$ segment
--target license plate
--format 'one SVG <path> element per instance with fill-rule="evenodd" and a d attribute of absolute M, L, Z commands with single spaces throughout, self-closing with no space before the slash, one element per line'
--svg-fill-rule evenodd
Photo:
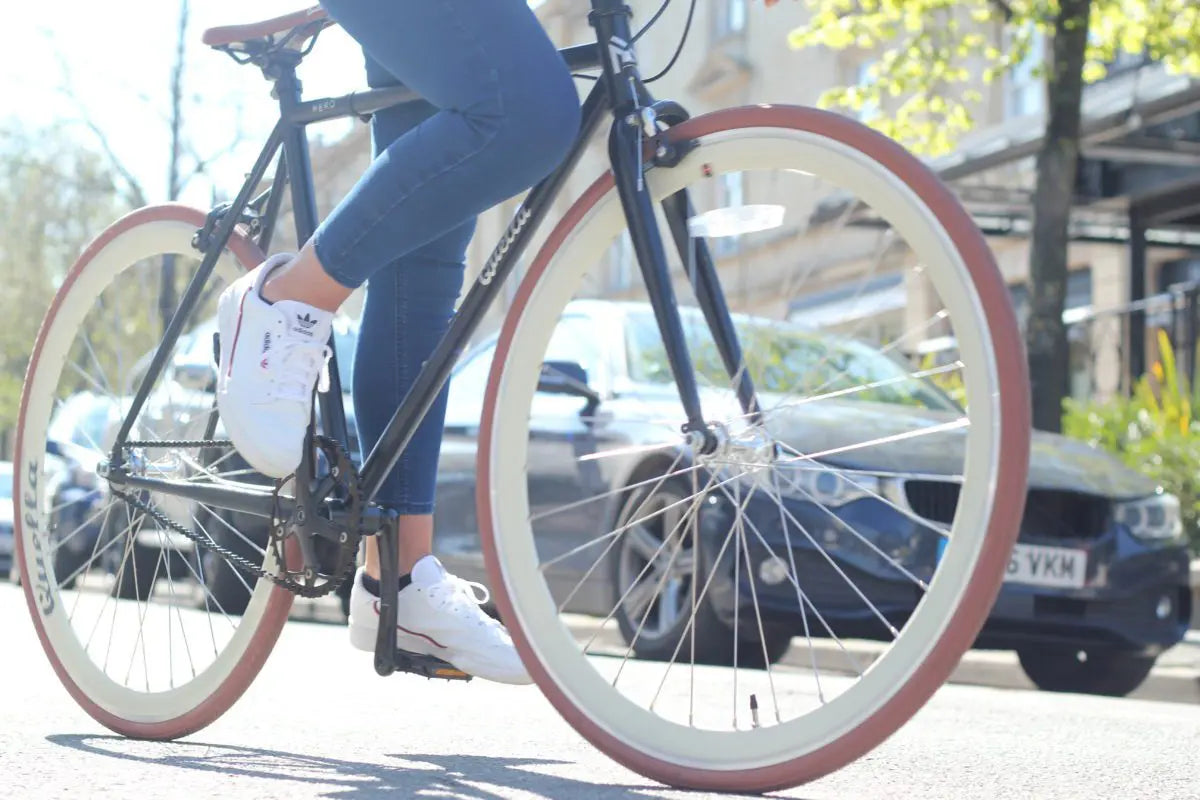
<path fill-rule="evenodd" d="M 1005 581 L 1010 582 L 1057 588 L 1082 588 L 1086 582 L 1087 550 L 1017 543 L 1014 548 L 1007 567 Z"/>

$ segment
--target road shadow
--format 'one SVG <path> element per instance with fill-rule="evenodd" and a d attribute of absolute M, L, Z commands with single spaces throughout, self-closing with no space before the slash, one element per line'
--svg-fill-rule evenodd
<path fill-rule="evenodd" d="M 147 765 L 153 765 L 262 780 L 306 784 L 321 788 L 319 797 L 352 800 L 422 796 L 454 798 L 464 800 L 489 800 L 506 796 L 501 789 L 516 790 L 547 799 L 585 797 L 589 800 L 615 800 L 622 798 L 682 797 L 690 793 L 650 784 L 617 786 L 547 774 L 538 768 L 552 768 L 569 762 L 540 758 L 405 753 L 386 756 L 401 762 L 394 765 L 357 761 L 260 748 L 188 741 L 160 742 L 131 740 L 120 736 L 85 734 L 57 734 L 46 737 L 50 743 L 84 753 Z"/>

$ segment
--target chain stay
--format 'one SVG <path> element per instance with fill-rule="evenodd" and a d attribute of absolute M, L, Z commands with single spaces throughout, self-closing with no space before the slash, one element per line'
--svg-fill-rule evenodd
<path fill-rule="evenodd" d="M 199 534 L 169 518 L 152 505 L 129 493 L 113 489 L 113 494 L 147 514 L 159 524 L 216 553 L 237 569 L 258 579 L 266 580 L 298 596 L 309 598 L 322 597 L 336 590 L 355 568 L 360 534 L 358 525 L 349 526 L 351 532 L 346 541 L 340 543 L 336 577 L 314 586 L 298 582 L 285 573 L 282 577 L 267 571 L 243 556 L 219 544 L 206 535 Z M 361 507 L 361 493 L 358 488 L 357 471 L 341 443 L 327 437 L 317 436 L 314 441 L 338 468 L 337 482 L 346 489 L 353 506 Z M 175 447 L 193 448 L 233 446 L 229 440 L 161 440 L 152 442 L 129 441 L 124 444 L 126 448 Z M 270 541 L 267 546 L 274 548 L 280 565 L 284 565 L 282 548 L 284 539 L 275 532 L 281 529 L 281 522 L 272 519 L 270 525 Z"/>

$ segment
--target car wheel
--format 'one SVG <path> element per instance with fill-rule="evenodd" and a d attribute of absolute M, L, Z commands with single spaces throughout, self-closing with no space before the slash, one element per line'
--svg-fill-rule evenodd
<path fill-rule="evenodd" d="M 614 615 L 626 644 L 631 644 L 635 655 L 643 659 L 667 661 L 680 658 L 681 648 L 689 650 L 686 660 L 691 661 L 692 633 L 688 629 L 697 564 L 688 535 L 676 548 L 679 521 L 692 490 L 669 482 L 629 494 L 618 513 L 617 527 L 630 526 L 617 545 L 612 563 L 619 601 Z M 695 613 L 694 662 L 728 666 L 737 661 L 737 666 L 762 668 L 781 659 L 791 645 L 791 630 L 775 625 L 763 624 L 761 638 L 752 617 L 738 637 L 731 626 L 721 619 L 713 605 L 713 591 L 700 601 Z M 663 537 L 671 534 L 674 541 L 663 548 Z"/>
<path fill-rule="evenodd" d="M 80 532 L 71 534 L 69 539 L 64 539 L 64 534 L 60 531 L 76 531 L 76 527 L 83 523 L 82 514 L 78 513 L 73 506 L 68 506 L 58 518 L 53 520 L 55 544 L 53 562 L 55 574 L 61 589 L 73 589 L 77 581 L 77 572 L 81 572 L 92 556 L 94 548 L 94 537 L 89 538 Z"/>
<path fill-rule="evenodd" d="M 167 577 L 167 571 L 159 564 L 160 556 L 165 553 L 169 559 L 172 554 L 159 548 L 149 547 L 135 542 L 127 560 L 120 544 L 111 549 L 115 552 L 107 565 L 109 571 L 115 579 L 111 593 L 115 598 L 129 600 L 145 600 L 149 598 L 157 577 Z M 159 575 L 154 574 L 157 566 Z"/>
<path fill-rule="evenodd" d="M 62 590 L 74 589 L 77 579 L 75 573 L 81 571 L 88 559 L 88 553 L 79 554 L 71 553 L 65 546 L 55 551 L 54 558 L 54 567 L 55 575 L 60 582 L 58 587 Z"/>
<path fill-rule="evenodd" d="M 1084 693 L 1111 696 L 1126 696 L 1140 686 L 1154 666 L 1157 657 L 1121 651 L 1083 650 L 1072 648 L 1032 648 L 1017 650 L 1020 663 L 1027 676 L 1043 691 Z"/>

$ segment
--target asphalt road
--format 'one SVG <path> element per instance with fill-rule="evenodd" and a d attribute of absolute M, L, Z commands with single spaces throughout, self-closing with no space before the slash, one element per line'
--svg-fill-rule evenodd
<path fill-rule="evenodd" d="M 349 650 L 341 626 L 293 621 L 257 682 L 226 716 L 202 732 L 176 743 L 135 742 L 112 736 L 78 709 L 58 684 L 40 650 L 17 588 L 3 583 L 0 600 L 0 797 L 29 798 L 346 798 L 357 800 L 386 797 L 531 798 L 705 797 L 659 787 L 619 767 L 581 740 L 533 689 L 485 684 L 442 684 L 408 676 L 380 679 L 370 670 L 369 655 Z M 1200 714 L 1190 705 L 948 685 L 901 731 L 872 754 L 836 774 L 778 796 L 806 798 L 1056 798 L 1200 798 Z"/>

